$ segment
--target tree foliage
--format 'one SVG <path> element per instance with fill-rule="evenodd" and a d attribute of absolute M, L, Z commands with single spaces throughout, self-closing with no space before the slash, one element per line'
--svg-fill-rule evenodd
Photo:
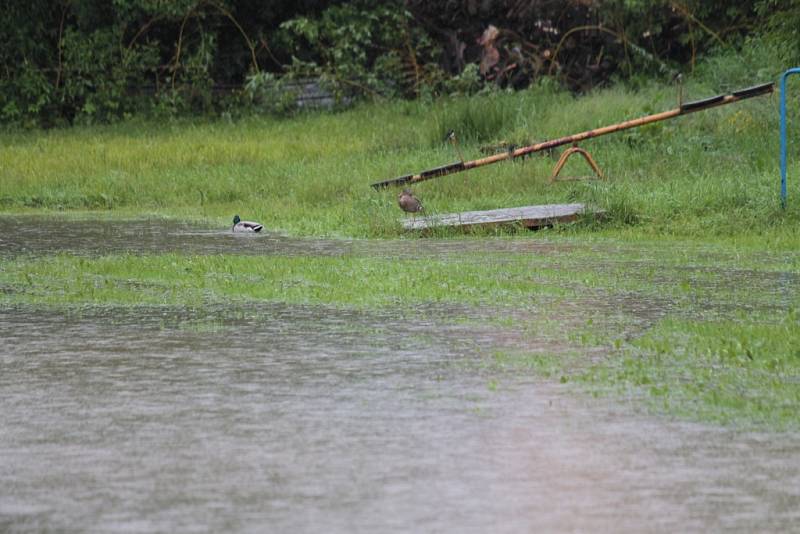
<path fill-rule="evenodd" d="M 548 76 L 578 92 L 617 79 L 668 75 L 676 71 L 692 69 L 701 55 L 715 48 L 740 46 L 747 38 L 765 29 L 786 62 L 800 59 L 800 0 L 745 0 L 735 3 L 718 0 L 442 0 L 339 1 L 283 0 L 7 0 L 0 23 L 0 121 L 7 124 L 50 125 L 112 121 L 132 114 L 173 115 L 237 110 L 287 112 L 293 102 L 279 86 L 284 80 L 311 76 L 327 85 L 341 102 L 360 97 L 406 97 L 478 90 L 482 87 L 524 87 Z"/>

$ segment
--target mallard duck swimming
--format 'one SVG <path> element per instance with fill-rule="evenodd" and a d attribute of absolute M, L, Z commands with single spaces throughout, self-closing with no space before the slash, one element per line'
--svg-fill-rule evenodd
<path fill-rule="evenodd" d="M 398 199 L 398 203 L 402 210 L 409 213 L 416 213 L 424 210 L 424 208 L 419 200 L 413 194 L 409 189 L 403 189 Z"/>
<path fill-rule="evenodd" d="M 259 223 L 250 221 L 242 221 L 239 215 L 235 215 L 233 221 L 233 225 L 232 232 L 259 232 L 263 229 L 263 225 Z"/>

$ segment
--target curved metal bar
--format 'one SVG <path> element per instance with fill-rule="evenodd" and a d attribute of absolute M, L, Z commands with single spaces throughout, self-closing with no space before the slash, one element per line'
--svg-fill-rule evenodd
<path fill-rule="evenodd" d="M 559 174 L 568 160 L 573 154 L 578 153 L 584 158 L 596 174 L 598 178 L 603 179 L 604 177 L 598 165 L 587 151 L 577 146 L 573 146 L 565 150 L 562 154 L 554 168 L 550 178 L 551 183 L 557 181 Z"/>

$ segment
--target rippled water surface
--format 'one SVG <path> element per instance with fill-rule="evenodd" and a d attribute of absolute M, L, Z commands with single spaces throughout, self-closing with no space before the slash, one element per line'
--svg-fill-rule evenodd
<path fill-rule="evenodd" d="M 523 253 L 552 251 L 567 248 L 554 246 L 532 240 L 361 240 L 294 238 L 265 230 L 259 233 L 233 233 L 229 227 L 216 229 L 201 228 L 181 221 L 153 219 L 123 220 L 70 220 L 58 217 L 38 218 L 23 215 L 15 217 L 0 216 L 0 255 L 69 253 L 83 255 L 123 253 L 157 253 L 174 252 L 194 254 L 293 255 L 332 256 L 355 253 L 383 256 L 455 255 L 470 251 L 518 252 Z"/>
<path fill-rule="evenodd" d="M 487 310 L 433 305 L 401 312 L 358 312 L 324 307 L 265 304 L 215 308 L 90 308 L 51 311 L 22 307 L 0 307 L 0 531 L 185 532 L 483 532 L 594 531 L 621 532 L 792 531 L 800 524 L 800 442 L 797 435 L 745 432 L 642 415 L 631 406 L 585 399 L 559 385 L 490 366 L 496 350 L 559 351 L 546 340 L 524 342 L 516 332 L 485 324 Z M 187 246 L 170 232 L 197 233 L 191 228 L 164 231 L 151 225 L 119 227 L 107 248 L 143 251 Z M 200 232 L 195 247 L 213 254 L 223 247 L 269 246 L 269 240 Z M 98 252 L 96 228 L 89 224 L 84 231 L 70 226 L 72 253 Z M 37 240 L 2 241 L 8 255 L 23 246 L 44 254 L 59 246 L 54 236 Z M 341 253 L 354 243 L 320 241 L 319 252 Z M 425 253 L 452 246 L 432 241 Z"/>

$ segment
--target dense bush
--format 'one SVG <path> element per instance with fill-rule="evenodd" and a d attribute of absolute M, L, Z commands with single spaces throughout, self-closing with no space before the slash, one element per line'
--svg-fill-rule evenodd
<path fill-rule="evenodd" d="M 736 4 L 720 0 L 536 0 L 526 3 L 511 0 L 453 1 L 392 0 L 378 3 L 365 0 L 318 2 L 307 0 L 9 0 L 0 23 L 0 123 L 22 125 L 52 125 L 109 121 L 139 113 L 171 116 L 189 113 L 252 112 L 287 113 L 295 100 L 280 87 L 280 80 L 311 76 L 323 83 L 341 103 L 357 97 L 409 97 L 477 91 L 484 87 L 525 87 L 547 76 L 579 92 L 619 79 L 634 80 L 694 69 L 700 56 L 714 49 L 737 50 L 761 31 L 760 42 L 772 57 L 787 63 L 800 60 L 800 0 L 745 0 Z"/>

